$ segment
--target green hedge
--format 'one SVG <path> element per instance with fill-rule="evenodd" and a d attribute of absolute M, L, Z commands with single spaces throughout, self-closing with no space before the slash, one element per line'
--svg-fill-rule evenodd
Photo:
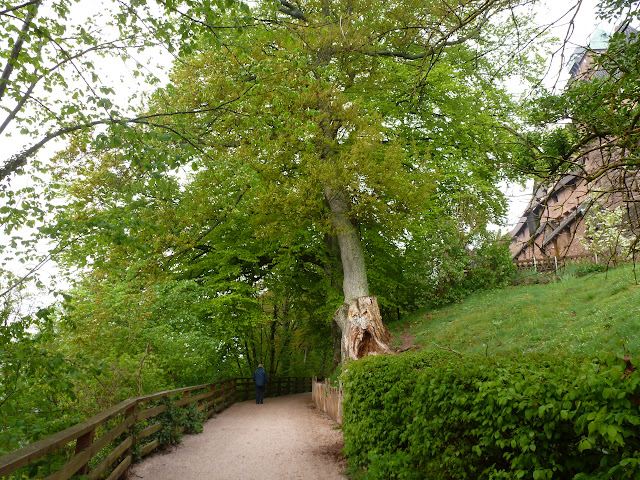
<path fill-rule="evenodd" d="M 407 355 L 370 357 L 347 365 L 343 370 L 343 383 L 345 391 L 343 433 L 351 472 L 365 479 L 576 479 L 640 479 L 640 372 L 632 368 L 633 361 L 614 358 L 593 358 L 526 356 L 507 358 L 462 357 L 445 351 L 431 351 Z"/>

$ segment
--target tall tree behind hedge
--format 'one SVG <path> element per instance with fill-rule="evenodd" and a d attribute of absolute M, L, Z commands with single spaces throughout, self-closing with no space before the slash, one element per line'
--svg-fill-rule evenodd
<path fill-rule="evenodd" d="M 503 214 L 504 199 L 496 187 L 500 167 L 509 156 L 507 131 L 502 124 L 513 120 L 509 98 L 497 85 L 501 77 L 522 65 L 517 45 L 511 45 L 510 62 L 501 62 L 513 16 L 505 15 L 511 4 L 501 2 L 460 2 L 445 6 L 438 2 L 407 2 L 391 5 L 366 1 L 344 3 L 311 1 L 275 13 L 264 3 L 255 15 L 269 19 L 264 25 L 243 32 L 242 36 L 224 39 L 224 50 L 210 49 L 205 42 L 188 61 L 176 66 L 171 85 L 157 92 L 153 104 L 157 111 L 204 110 L 195 123 L 192 118 L 172 117 L 168 125 L 183 130 L 190 124 L 190 138 L 204 149 L 195 162 L 215 172 L 221 164 L 239 165 L 242 172 L 250 169 L 259 181 L 251 197 L 256 201 L 250 207 L 263 235 L 277 235 L 308 219 L 315 230 L 337 238 L 345 304 L 334 317 L 346 337 L 352 334 L 346 307 L 356 299 L 370 298 L 365 253 L 359 228 L 383 229 L 389 238 L 402 237 L 404 227 L 438 205 L 448 212 L 472 203 L 475 214 L 467 218 L 484 223 Z M 378 321 L 365 326 L 370 342 L 358 351 L 388 351 L 374 298 L 357 304 L 371 304 L 370 318 Z M 353 349 L 344 350 L 345 357 L 360 355 Z"/>

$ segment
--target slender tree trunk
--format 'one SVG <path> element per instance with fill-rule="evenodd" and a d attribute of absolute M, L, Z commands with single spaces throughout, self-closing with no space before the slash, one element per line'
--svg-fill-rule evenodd
<path fill-rule="evenodd" d="M 336 323 L 335 319 L 332 319 L 331 324 L 332 346 L 332 351 L 331 372 L 342 362 L 342 330 L 340 326 Z"/>
<path fill-rule="evenodd" d="M 250 372 L 252 371 L 256 364 L 254 362 L 255 358 L 252 359 L 251 353 L 249 347 L 248 341 L 245 338 L 244 343 L 244 344 L 246 359 L 247 365 Z"/>
<path fill-rule="evenodd" d="M 276 346 L 275 342 L 277 325 L 277 319 L 276 308 L 274 308 L 274 317 L 271 322 L 268 341 L 269 345 L 270 352 L 269 361 L 269 374 L 274 375 L 277 367 L 276 362 Z"/>
<path fill-rule="evenodd" d="M 324 267 L 325 277 L 329 280 L 331 287 L 342 289 L 342 272 L 340 258 L 340 249 L 336 235 L 325 234 L 324 241 L 328 252 L 324 260 Z M 340 328 L 335 321 L 331 321 L 332 354 L 331 363 L 330 367 L 332 371 L 341 363 L 341 341 L 342 333 Z M 331 295 L 328 291 L 327 300 Z M 324 365 L 324 356 L 323 358 L 323 367 Z"/>

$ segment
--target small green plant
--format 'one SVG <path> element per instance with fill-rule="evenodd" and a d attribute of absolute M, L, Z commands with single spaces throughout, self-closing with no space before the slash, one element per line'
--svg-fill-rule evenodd
<path fill-rule="evenodd" d="M 606 272 L 607 270 L 607 265 L 600 263 L 582 263 L 568 266 L 565 270 L 565 272 L 575 275 L 577 277 L 588 275 L 590 274 Z"/>
<path fill-rule="evenodd" d="M 197 404 L 191 403 L 184 407 L 174 407 L 174 400 L 169 397 L 165 397 L 158 403 L 165 406 L 165 410 L 154 418 L 163 424 L 163 428 L 152 437 L 158 439 L 161 444 L 161 448 L 165 448 L 169 446 L 178 444 L 181 440 L 183 435 L 182 428 L 184 426 L 184 433 L 190 434 L 195 433 L 201 433 L 203 430 L 203 425 L 205 418 L 204 413 L 197 411 Z"/>
<path fill-rule="evenodd" d="M 198 412 L 196 404 L 192 403 L 186 407 L 184 417 L 180 426 L 185 426 L 185 433 L 190 434 L 202 433 L 203 429 L 203 424 L 206 418 L 203 412 Z"/>
<path fill-rule="evenodd" d="M 173 400 L 169 397 L 164 397 L 160 402 L 160 404 L 165 406 L 165 410 L 156 417 L 157 420 L 162 423 L 163 426 L 161 430 L 154 435 L 161 442 L 161 448 L 165 448 L 169 446 L 178 444 L 182 437 L 182 432 L 179 431 L 179 427 L 183 418 L 184 414 L 182 410 L 173 406 Z"/>

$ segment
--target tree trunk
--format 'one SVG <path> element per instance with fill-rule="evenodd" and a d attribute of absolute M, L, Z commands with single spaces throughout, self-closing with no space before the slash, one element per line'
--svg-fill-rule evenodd
<path fill-rule="evenodd" d="M 382 321 L 376 297 L 369 295 L 366 267 L 363 248 L 359 233 L 356 226 L 349 217 L 350 205 L 346 193 L 342 190 L 325 187 L 325 197 L 332 214 L 331 220 L 338 239 L 343 270 L 343 290 L 346 302 L 334 313 L 333 320 L 342 329 L 341 352 L 341 360 L 343 364 L 349 359 L 356 360 L 368 355 L 393 353 L 388 344 L 391 335 Z"/>
<path fill-rule="evenodd" d="M 346 301 L 355 298 L 369 295 L 367 275 L 363 249 L 358 229 L 349 217 L 350 204 L 346 192 L 340 189 L 325 187 L 324 194 L 332 215 L 331 222 L 338 240 L 343 273 L 343 289 Z"/>
<path fill-rule="evenodd" d="M 334 314 L 333 320 L 342 328 L 341 360 L 343 364 L 348 360 L 356 360 L 368 355 L 389 354 L 393 352 L 388 343 L 390 339 L 390 333 L 383 323 L 380 315 L 376 296 L 364 296 L 346 301 Z"/>

